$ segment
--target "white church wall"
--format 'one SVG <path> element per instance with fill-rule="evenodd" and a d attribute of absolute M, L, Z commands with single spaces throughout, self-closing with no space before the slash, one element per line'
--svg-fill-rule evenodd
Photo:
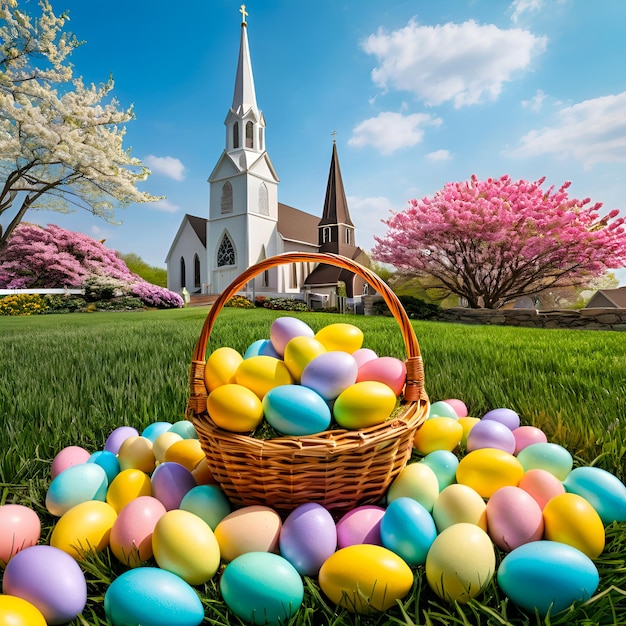
<path fill-rule="evenodd" d="M 203 286 L 207 283 L 206 263 L 202 262 L 206 253 L 203 245 L 189 222 L 185 219 L 178 237 L 170 251 L 167 261 L 167 288 L 172 291 L 181 294 L 184 283 L 190 293 L 201 291 Z M 195 269 L 194 262 L 195 254 L 200 260 L 200 286 L 196 287 L 194 277 Z M 185 273 L 183 282 L 181 258 L 184 259 Z"/>

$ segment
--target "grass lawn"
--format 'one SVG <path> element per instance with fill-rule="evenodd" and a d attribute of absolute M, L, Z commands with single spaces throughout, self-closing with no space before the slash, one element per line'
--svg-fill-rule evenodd
<path fill-rule="evenodd" d="M 109 433 L 118 426 L 131 425 L 140 431 L 153 421 L 177 421 L 183 419 L 188 395 L 188 371 L 192 352 L 206 315 L 205 307 L 176 310 L 124 313 L 103 313 L 0 318 L 0 414 L 3 426 L 0 432 L 0 503 L 17 502 L 35 508 L 44 522 L 43 541 L 48 537 L 53 523 L 44 506 L 51 461 L 60 448 L 78 444 L 93 452 L 102 448 Z M 507 407 L 519 412 L 523 423 L 540 427 L 552 442 L 563 445 L 573 454 L 576 464 L 595 464 L 615 474 L 624 482 L 626 474 L 626 332 L 547 330 L 470 326 L 431 322 L 414 322 L 425 365 L 425 382 L 431 401 L 457 397 L 465 402 L 472 415 L 479 417 L 492 408 Z M 545 621 L 524 615 L 505 599 L 494 583 L 477 600 L 458 607 L 447 605 L 430 592 L 419 568 L 404 610 L 394 609 L 384 616 L 358 617 L 328 607 L 313 580 L 306 580 L 305 606 L 294 619 L 293 624 L 539 624 Z M 626 524 L 607 528 L 607 547 L 597 562 L 601 575 L 600 598 L 548 619 L 545 624 L 626 624 L 626 576 Z M 255 340 L 268 337 L 270 323 L 279 314 L 268 310 L 222 309 L 207 349 L 227 345 L 242 351 Z M 365 345 L 382 355 L 404 357 L 403 338 L 393 318 L 344 316 L 318 313 L 298 313 L 315 330 L 337 321 L 354 323 L 364 329 Z M 83 564 L 88 579 L 90 599 L 81 624 L 105 624 L 101 604 L 107 583 L 123 569 L 107 550 Z M 215 581 L 199 589 L 206 608 L 206 624 L 239 623 L 219 600 Z"/>

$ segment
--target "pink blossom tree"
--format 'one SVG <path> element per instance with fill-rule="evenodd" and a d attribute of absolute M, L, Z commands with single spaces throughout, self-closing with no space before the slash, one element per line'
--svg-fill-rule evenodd
<path fill-rule="evenodd" d="M 375 237 L 376 244 L 371 254 L 375 260 L 393 265 L 400 272 L 407 275 L 432 277 L 440 287 L 467 300 L 470 307 L 496 308 L 509 300 L 538 293 L 548 288 L 585 285 L 606 272 L 626 265 L 626 222 L 615 209 L 602 217 L 600 213 L 601 203 L 590 204 L 590 199 L 568 199 L 568 181 L 557 190 L 551 186 L 546 192 L 541 188 L 546 178 L 533 182 L 522 180 L 515 182 L 507 175 L 498 179 L 479 180 L 475 175 L 468 182 L 449 182 L 431 198 L 410 201 L 408 208 L 383 221 L 389 229 L 384 237 Z"/>

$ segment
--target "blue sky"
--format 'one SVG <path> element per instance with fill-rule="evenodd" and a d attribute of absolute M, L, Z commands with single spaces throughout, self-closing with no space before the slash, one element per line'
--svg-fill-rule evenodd
<path fill-rule="evenodd" d="M 546 186 L 571 181 L 570 196 L 602 202 L 606 211 L 615 208 L 626 213 L 626 37 L 626 2 L 622 0 L 367 0 L 249 0 L 248 33 L 258 104 L 266 117 L 266 147 L 280 178 L 279 201 L 320 216 L 329 168 L 334 130 L 350 212 L 356 227 L 356 244 L 369 251 L 375 234 L 384 235 L 389 210 L 403 210 L 410 198 L 431 196 L 448 181 L 504 176 L 534 180 L 546 176 Z M 117 214 L 124 224 L 115 227 L 86 214 L 37 213 L 26 218 L 41 223 L 53 223 L 103 239 L 111 249 L 139 254 L 146 262 L 161 267 L 184 213 L 208 217 L 208 178 L 225 145 L 225 119 L 232 99 L 240 35 L 240 2 L 233 0 L 108 0 L 106 5 L 84 0 L 51 0 L 57 13 L 70 9 L 69 29 L 87 43 L 72 54 L 76 74 L 98 84 L 113 75 L 116 97 L 124 108 L 134 103 L 137 119 L 127 125 L 126 145 L 154 171 L 141 188 L 167 199 L 154 204 L 134 205 Z"/>

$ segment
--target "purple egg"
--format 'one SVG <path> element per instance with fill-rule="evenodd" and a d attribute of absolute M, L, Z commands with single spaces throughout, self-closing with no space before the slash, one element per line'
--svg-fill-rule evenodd
<path fill-rule="evenodd" d="M 164 462 L 157 466 L 152 475 L 151 480 L 153 496 L 161 502 L 167 510 L 178 509 L 183 498 L 190 490 L 196 486 L 195 479 L 189 470 L 179 463 L 171 462 Z"/>
<path fill-rule="evenodd" d="M 358 375 L 358 364 L 351 354 L 341 351 L 330 351 L 318 355 L 306 365 L 301 376 L 301 384 L 315 391 L 326 400 L 334 400 L 346 389 L 355 383 Z"/>
<path fill-rule="evenodd" d="M 483 418 L 472 427 L 468 434 L 467 438 L 466 447 L 468 452 L 484 448 L 493 448 L 505 451 L 510 454 L 514 453 L 516 445 L 515 438 L 512 431 L 505 425 L 495 420 L 487 420 Z"/>
<path fill-rule="evenodd" d="M 337 523 L 337 540 L 338 548 L 343 548 L 352 545 L 369 544 L 378 545 L 382 545 L 380 529 L 381 521 L 385 512 L 384 508 L 373 505 L 363 505 L 352 510 L 345 514 Z"/>
<path fill-rule="evenodd" d="M 281 358 L 284 353 L 285 348 L 289 340 L 297 336 L 303 336 L 314 337 L 315 333 L 306 323 L 298 318 L 287 316 L 276 318 L 270 328 L 270 341 L 274 348 Z"/>
<path fill-rule="evenodd" d="M 127 426 L 123 426 L 117 428 L 111 432 L 106 441 L 104 448 L 104 450 L 117 455 L 120 447 L 124 440 L 132 436 L 138 436 L 139 432 L 135 428 Z"/>
<path fill-rule="evenodd" d="M 37 545 L 25 549 L 16 554 L 7 564 L 3 579 L 3 594 L 20 597 L 34 605 L 43 615 L 48 625 L 65 624 L 75 619 L 84 610 L 87 599 L 87 589 L 85 577 L 77 562 L 67 553 L 57 548 L 46 545 Z"/>
<path fill-rule="evenodd" d="M 500 423 L 504 425 L 512 431 L 520 426 L 520 416 L 514 411 L 507 408 L 498 408 L 489 411 L 481 418 L 484 420 L 492 420 Z"/>

